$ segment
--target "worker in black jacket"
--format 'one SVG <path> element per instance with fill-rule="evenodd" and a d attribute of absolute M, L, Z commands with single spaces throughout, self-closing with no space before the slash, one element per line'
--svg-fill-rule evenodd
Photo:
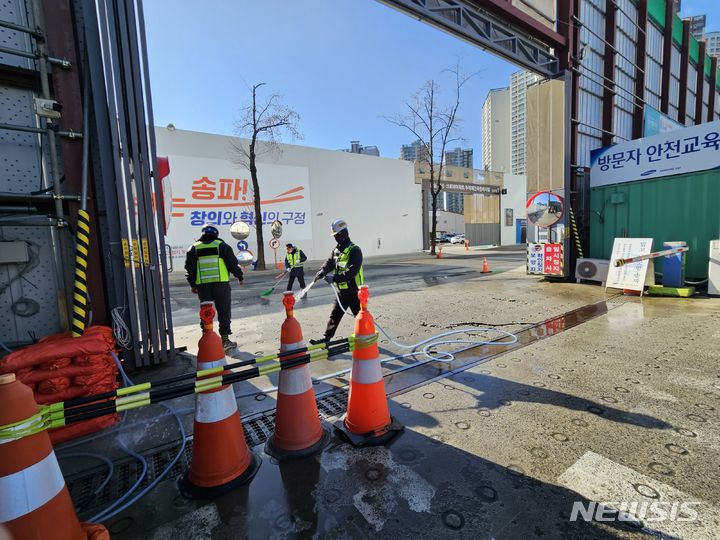
<path fill-rule="evenodd" d="M 231 291 L 229 281 L 229 274 L 234 275 L 242 286 L 243 282 L 243 272 L 231 247 L 218 237 L 220 231 L 213 225 L 205 225 L 202 229 L 202 237 L 187 250 L 185 265 L 186 277 L 193 293 L 197 294 L 201 302 L 213 301 L 218 314 L 219 330 L 222 339 L 223 347 L 227 350 L 236 347 L 237 343 L 230 340 L 231 306 Z"/>
<path fill-rule="evenodd" d="M 337 244 L 330 256 L 315 277 L 315 282 L 324 279 L 337 288 L 340 304 L 336 298 L 323 339 L 317 340 L 310 340 L 311 344 L 327 343 L 335 334 L 346 309 L 350 309 L 355 316 L 360 312 L 360 304 L 358 296 L 359 287 L 364 284 L 364 275 L 362 265 L 363 256 L 360 248 L 351 242 L 346 222 L 342 220 L 336 220 L 332 225 L 332 233 Z"/>
<path fill-rule="evenodd" d="M 287 254 L 285 260 L 285 267 L 289 274 L 289 278 L 286 290 L 288 291 L 292 290 L 295 279 L 298 280 L 301 290 L 305 288 L 304 271 L 303 264 L 307 259 L 307 258 L 303 251 L 295 246 L 291 242 L 285 245 Z"/>

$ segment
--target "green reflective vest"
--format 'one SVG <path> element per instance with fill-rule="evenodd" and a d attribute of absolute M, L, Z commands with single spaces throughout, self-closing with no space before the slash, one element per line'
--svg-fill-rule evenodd
<path fill-rule="evenodd" d="M 347 271 L 347 267 L 351 250 L 357 246 L 351 243 L 340 255 L 336 257 L 335 272 L 336 275 L 344 275 Z M 364 277 L 362 265 L 354 279 L 355 283 L 358 287 L 364 284 Z M 342 283 L 336 283 L 338 290 L 347 289 L 349 286 L 347 281 Z"/>
<path fill-rule="evenodd" d="M 194 244 L 197 257 L 196 285 L 219 282 L 229 282 L 229 274 L 225 263 L 219 253 L 219 248 L 222 242 L 219 240 L 215 240 L 208 244 L 199 241 Z"/>
<path fill-rule="evenodd" d="M 292 253 L 288 253 L 286 256 L 287 261 L 291 269 L 296 268 L 302 268 L 303 264 L 301 262 L 301 257 L 300 250 L 296 250 L 296 251 Z"/>

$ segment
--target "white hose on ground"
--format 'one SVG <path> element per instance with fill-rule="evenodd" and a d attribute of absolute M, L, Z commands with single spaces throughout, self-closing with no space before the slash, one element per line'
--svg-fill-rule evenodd
<path fill-rule="evenodd" d="M 464 327 L 437 334 L 414 344 L 404 344 L 396 341 L 375 320 L 375 327 L 394 345 L 403 349 L 409 349 L 415 352 L 388 357 L 381 359 L 381 364 L 395 360 L 410 358 L 422 354 L 425 358 L 391 371 L 389 374 L 393 374 L 423 365 L 433 361 L 445 362 L 449 363 L 455 360 L 455 355 L 482 345 L 499 345 L 508 346 L 517 343 L 517 336 L 509 332 L 497 328 L 485 327 Z M 455 334 L 468 334 L 493 331 L 502 335 L 498 338 L 487 340 L 474 340 L 470 339 L 458 340 L 446 340 L 440 339 Z M 352 368 L 347 368 L 312 379 L 314 383 L 336 378 L 351 372 Z M 450 344 L 466 344 L 469 346 L 453 351 L 430 351 L 434 347 Z M 238 399 L 276 392 L 278 387 L 274 386 L 270 388 L 249 393 L 236 395 Z M 337 289 L 331 285 L 333 291 L 338 304 L 347 315 L 354 316 L 341 302 Z M 297 294 L 300 298 L 315 284 L 314 280 L 310 285 Z M 498 341 L 507 337 L 509 341 Z M 419 347 L 424 346 L 421 350 L 415 351 Z"/>

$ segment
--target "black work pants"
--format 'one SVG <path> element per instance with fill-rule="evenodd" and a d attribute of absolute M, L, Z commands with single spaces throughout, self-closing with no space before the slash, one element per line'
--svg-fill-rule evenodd
<path fill-rule="evenodd" d="M 230 325 L 231 321 L 231 291 L 229 282 L 217 282 L 198 285 L 197 286 L 199 300 L 202 302 L 213 301 L 216 309 L 219 322 L 219 332 L 221 336 L 229 336 L 231 333 Z"/>
<path fill-rule="evenodd" d="M 292 290 L 295 279 L 297 278 L 299 284 L 301 289 L 305 288 L 304 272 L 304 268 L 295 268 L 290 270 L 290 274 L 288 282 L 286 289 L 288 292 Z"/>
<path fill-rule="evenodd" d="M 354 316 L 360 312 L 360 302 L 358 296 L 358 288 L 343 289 L 338 291 L 342 306 L 339 305 L 336 299 L 328 322 L 324 337 L 329 340 L 334 336 L 341 321 L 345 313 L 344 309 L 350 309 Z"/>

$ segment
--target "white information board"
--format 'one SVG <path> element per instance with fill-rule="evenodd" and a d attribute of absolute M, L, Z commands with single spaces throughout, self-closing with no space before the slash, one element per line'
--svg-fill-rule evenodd
<path fill-rule="evenodd" d="M 652 260 L 648 259 L 616 267 L 615 262 L 619 259 L 625 259 L 650 254 L 652 250 L 653 238 L 615 238 L 611 255 L 606 288 L 613 288 L 643 292 L 645 286 L 654 284 L 654 266 Z"/>

